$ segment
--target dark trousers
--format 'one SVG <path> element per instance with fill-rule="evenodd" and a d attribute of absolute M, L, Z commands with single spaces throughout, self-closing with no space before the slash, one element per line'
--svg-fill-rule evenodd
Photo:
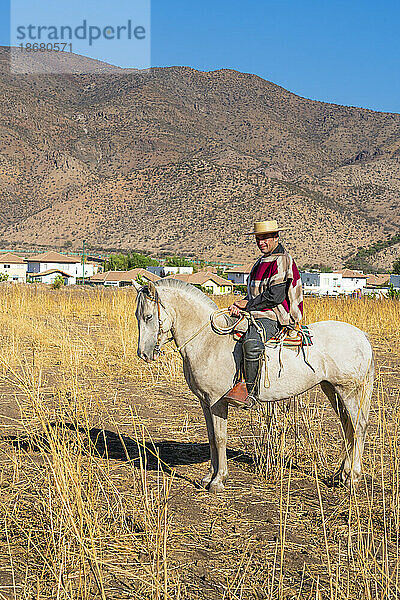
<path fill-rule="evenodd" d="M 257 395 L 258 390 L 256 390 L 259 371 L 261 364 L 260 359 L 264 349 L 264 343 L 260 334 L 254 325 L 250 321 L 248 329 L 241 339 L 243 355 L 243 363 L 244 375 L 247 388 L 249 394 Z M 277 322 L 268 318 L 260 318 L 256 320 L 257 324 L 263 328 L 265 332 L 265 339 L 266 341 L 277 334 L 279 330 Z"/>

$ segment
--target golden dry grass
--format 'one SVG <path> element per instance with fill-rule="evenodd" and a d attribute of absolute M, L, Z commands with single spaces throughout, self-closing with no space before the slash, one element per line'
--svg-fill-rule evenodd
<path fill-rule="evenodd" d="M 205 430 L 197 403 L 191 400 L 183 380 L 179 356 L 169 348 L 158 363 L 148 366 L 136 358 L 137 333 L 134 312 L 136 296 L 133 290 L 50 290 L 44 287 L 3 285 L 0 290 L 0 406 L 2 430 L 0 469 L 0 516 L 4 532 L 0 540 L 0 598 L 120 599 L 215 598 L 228 599 L 397 598 L 400 584 L 398 531 L 400 523 L 399 436 L 399 337 L 400 303 L 386 300 L 312 299 L 306 301 L 307 321 L 337 319 L 351 322 L 369 333 L 377 354 L 377 378 L 364 461 L 364 480 L 357 492 L 327 487 L 323 481 L 340 462 L 340 429 L 330 407 L 316 390 L 278 406 L 278 467 L 267 477 L 250 462 L 265 423 L 257 413 L 250 415 L 233 410 L 230 419 L 230 447 L 243 453 L 229 452 L 231 478 L 222 497 L 213 497 L 193 485 L 205 467 Z M 166 390 L 176 398 L 169 401 Z M 229 297 L 217 301 L 226 305 Z"/>

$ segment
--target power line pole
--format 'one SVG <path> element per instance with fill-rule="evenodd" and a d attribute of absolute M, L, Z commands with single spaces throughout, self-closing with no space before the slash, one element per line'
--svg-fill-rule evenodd
<path fill-rule="evenodd" d="M 85 283 L 85 240 L 83 240 L 82 260 L 82 265 L 83 275 L 82 284 L 84 287 Z"/>

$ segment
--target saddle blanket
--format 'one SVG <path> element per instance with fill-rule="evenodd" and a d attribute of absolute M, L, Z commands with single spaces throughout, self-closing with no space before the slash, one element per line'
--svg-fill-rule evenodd
<path fill-rule="evenodd" d="M 285 327 L 281 330 L 277 336 L 269 339 L 266 343 L 269 346 L 275 347 L 281 344 L 286 347 L 292 347 L 310 346 L 313 344 L 312 339 L 312 335 L 307 325 L 301 325 L 301 329 L 292 329 Z M 237 341 L 242 337 L 244 332 L 235 330 L 234 333 L 234 337 Z"/>
<path fill-rule="evenodd" d="M 310 346 L 313 344 L 312 339 L 312 335 L 307 325 L 301 325 L 301 329 L 295 329 L 283 328 L 281 332 L 276 336 L 272 338 L 267 341 L 267 345 L 278 345 L 283 343 L 283 346 L 290 347 L 306 346 Z"/>

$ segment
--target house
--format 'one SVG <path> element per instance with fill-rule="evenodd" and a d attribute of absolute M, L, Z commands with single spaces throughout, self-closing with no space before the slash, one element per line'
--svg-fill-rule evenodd
<path fill-rule="evenodd" d="M 160 277 L 166 276 L 165 275 L 164 270 L 164 266 L 150 266 L 146 267 L 146 270 Z"/>
<path fill-rule="evenodd" d="M 394 288 L 399 289 L 400 289 L 400 274 L 391 274 L 390 277 L 389 285 L 393 285 Z"/>
<path fill-rule="evenodd" d="M 368 274 L 365 288 L 377 288 L 382 286 L 386 288 L 389 284 L 390 278 L 390 274 Z"/>
<path fill-rule="evenodd" d="M 323 272 L 323 273 L 311 271 L 311 272 L 305 271 L 300 273 L 304 294 L 311 294 L 321 296 L 336 296 L 343 293 L 342 286 L 342 278 L 340 274 L 327 272 Z"/>
<path fill-rule="evenodd" d="M 0 273 L 8 276 L 7 280 L 15 283 L 20 282 L 26 282 L 27 264 L 25 259 L 19 256 L 9 252 L 2 254 L 0 254 Z"/>
<path fill-rule="evenodd" d="M 102 269 L 102 265 L 98 262 L 97 262 L 90 260 L 86 260 L 85 258 L 84 270 L 85 268 L 85 278 L 88 278 Z M 79 279 L 83 278 L 83 266 L 82 261 L 78 267 L 77 265 L 77 272 L 76 276 L 78 280 Z"/>
<path fill-rule="evenodd" d="M 366 284 L 362 289 L 362 294 L 368 296 L 379 297 L 383 297 L 387 296 L 390 277 L 390 274 L 368 274 Z"/>
<path fill-rule="evenodd" d="M 121 282 L 124 285 L 132 285 L 133 280 L 145 283 L 149 282 L 156 282 L 161 278 L 156 274 L 152 273 L 143 268 L 135 268 L 124 272 L 124 276 Z"/>
<path fill-rule="evenodd" d="M 226 270 L 225 273 L 226 277 L 235 285 L 247 285 L 247 279 L 252 269 L 253 264 L 249 263 L 248 264 L 240 265 Z"/>
<path fill-rule="evenodd" d="M 76 284 L 77 278 L 82 278 L 83 272 L 83 266 L 81 261 L 81 257 L 74 257 L 66 255 L 53 251 L 48 252 L 32 256 L 27 258 L 28 267 L 27 270 L 27 275 L 32 277 L 39 273 L 46 272 L 52 270 L 59 270 L 68 275 L 68 284 Z M 90 278 L 94 273 L 94 264 L 90 262 L 85 263 L 85 277 Z"/>
<path fill-rule="evenodd" d="M 162 266 L 147 266 L 146 270 L 161 277 L 165 277 L 169 275 L 178 274 L 193 274 L 193 267 L 189 266 L 168 266 L 164 265 Z"/>
<path fill-rule="evenodd" d="M 132 281 L 142 281 L 146 283 L 150 281 L 154 282 L 160 279 L 160 277 L 150 272 L 143 268 L 136 268 L 128 271 L 109 271 L 95 274 L 90 277 L 88 282 L 93 285 L 102 285 L 110 287 L 123 287 L 132 285 Z"/>
<path fill-rule="evenodd" d="M 189 266 L 165 266 L 164 264 L 163 269 L 163 275 L 166 276 L 170 274 L 192 274 L 193 272 L 193 267 Z"/>
<path fill-rule="evenodd" d="M 359 271 L 353 271 L 345 269 L 341 271 L 329 272 L 309 272 L 305 271 L 300 273 L 303 286 L 304 293 L 314 294 L 320 296 L 324 296 L 350 295 L 356 293 L 361 293 L 366 284 L 368 276 Z"/>
<path fill-rule="evenodd" d="M 221 295 L 233 293 L 233 284 L 227 279 L 223 278 L 216 274 L 208 271 L 200 271 L 192 274 L 184 274 L 170 275 L 169 278 L 177 279 L 193 285 L 198 286 L 205 290 L 208 293 L 215 295 Z"/>
<path fill-rule="evenodd" d="M 352 270 L 348 269 L 343 270 L 334 272 L 337 274 L 340 274 L 342 278 L 342 293 L 347 294 L 351 294 L 361 290 L 365 287 L 368 277 L 368 276 L 359 271 Z"/>
<path fill-rule="evenodd" d="M 48 270 L 30 274 L 31 279 L 36 282 L 48 284 L 53 284 L 56 279 L 61 276 L 64 281 L 64 285 L 68 285 L 71 284 L 71 279 L 73 279 L 73 276 L 66 272 L 60 269 L 48 269 Z"/>
<path fill-rule="evenodd" d="M 320 273 L 312 271 L 305 271 L 300 273 L 300 275 L 304 293 L 314 294 L 318 294 L 319 292 Z"/>
<path fill-rule="evenodd" d="M 343 281 L 341 273 L 323 272 L 319 274 L 319 288 L 318 295 L 323 296 L 325 295 L 336 296 L 344 293 L 343 286 Z"/>

